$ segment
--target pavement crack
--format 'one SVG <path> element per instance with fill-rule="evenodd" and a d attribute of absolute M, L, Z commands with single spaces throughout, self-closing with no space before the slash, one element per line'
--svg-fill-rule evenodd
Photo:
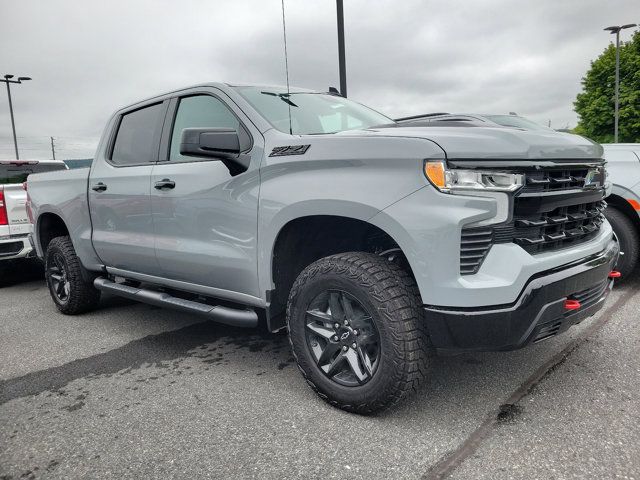
<path fill-rule="evenodd" d="M 423 480 L 438 480 L 447 478 L 467 459 L 473 455 L 479 449 L 483 442 L 490 438 L 498 424 L 504 421 L 513 421 L 522 411 L 519 402 L 525 397 L 541 382 L 562 365 L 575 350 L 585 343 L 601 328 L 610 320 L 609 312 L 615 312 L 639 291 L 634 288 L 630 288 L 612 304 L 603 311 L 601 316 L 576 338 L 560 351 L 541 366 L 520 385 L 499 408 L 497 411 L 491 411 L 484 420 L 466 439 L 460 446 L 444 455 L 440 460 L 431 466 L 423 476 Z"/>

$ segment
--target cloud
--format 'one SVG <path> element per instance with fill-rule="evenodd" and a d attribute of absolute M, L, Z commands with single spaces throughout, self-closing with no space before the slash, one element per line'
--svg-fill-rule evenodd
<path fill-rule="evenodd" d="M 3 1 L 0 22 L 3 73 L 33 76 L 33 80 L 12 89 L 19 140 L 24 158 L 48 158 L 50 136 L 56 137 L 59 157 L 81 158 L 91 156 L 105 122 L 116 108 L 155 94 L 208 80 L 281 85 L 285 83 L 280 0 L 92 1 L 85 0 L 46 2 L 23 0 L 17 2 Z M 601 29 L 607 25 L 639 21 L 637 0 L 584 0 L 544 1 L 534 0 L 434 1 L 348 0 L 344 3 L 349 96 L 394 117 L 434 111 L 500 113 L 512 111 L 560 128 L 577 122 L 572 105 L 587 67 L 612 38 Z M 285 0 L 291 84 L 323 90 L 338 85 L 335 3 L 331 0 Z M 0 93 L 0 158 L 12 158 L 13 152 L 6 95 Z"/>

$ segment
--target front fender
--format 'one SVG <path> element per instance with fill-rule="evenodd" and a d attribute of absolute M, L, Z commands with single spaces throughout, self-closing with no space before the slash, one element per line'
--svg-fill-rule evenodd
<path fill-rule="evenodd" d="M 259 279 L 261 292 L 273 289 L 272 262 L 276 241 L 280 233 L 289 222 L 302 218 L 314 216 L 330 216 L 343 217 L 366 221 L 378 214 L 379 209 L 367 204 L 352 201 L 340 200 L 317 199 L 303 201 L 286 206 L 278 210 L 267 222 L 262 218 L 259 227 L 260 248 L 258 257 L 259 267 Z"/>

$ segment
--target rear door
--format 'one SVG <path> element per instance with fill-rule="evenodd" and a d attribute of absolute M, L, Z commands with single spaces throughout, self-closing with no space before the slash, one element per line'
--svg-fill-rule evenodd
<path fill-rule="evenodd" d="M 167 103 L 160 101 L 122 112 L 116 120 L 109 145 L 102 158 L 95 158 L 90 175 L 88 195 L 93 229 L 92 237 L 94 249 L 106 266 L 134 272 L 157 276 L 159 270 L 155 256 L 150 196 L 150 178 L 153 165 L 157 159 L 159 141 Z"/>
<path fill-rule="evenodd" d="M 226 296 L 220 290 L 258 296 L 256 244 L 257 236 L 257 216 L 259 185 L 258 167 L 263 150 L 262 136 L 235 105 L 220 92 L 198 91 L 172 100 L 163 134 L 164 156 L 153 168 L 151 196 L 155 230 L 156 253 L 165 278 L 216 288 L 219 295 Z M 179 143 L 184 128 L 234 128 L 239 132 L 243 153 L 252 157 L 248 170 L 240 173 L 219 159 L 187 157 L 180 154 Z M 174 182 L 173 188 L 156 188 L 164 179 Z"/>
<path fill-rule="evenodd" d="M 23 185 L 29 175 L 35 173 L 41 173 L 66 169 L 65 163 L 59 162 L 16 161 L 0 161 L 0 235 L 25 235 L 31 232 L 31 227 L 25 206 L 27 198 Z"/>

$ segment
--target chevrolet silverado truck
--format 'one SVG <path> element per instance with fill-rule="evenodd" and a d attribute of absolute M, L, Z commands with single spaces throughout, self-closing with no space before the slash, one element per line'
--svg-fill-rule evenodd
<path fill-rule="evenodd" d="M 157 96 L 119 110 L 108 121 L 91 168 L 29 176 L 28 191 L 35 248 L 45 262 L 46 278 L 53 301 L 61 313 L 78 314 L 96 308 L 102 291 L 199 315 L 232 326 L 255 327 L 263 323 L 271 332 L 287 328 L 294 356 L 307 383 L 328 403 L 348 411 L 366 414 L 391 406 L 415 388 L 427 373 L 430 351 L 453 352 L 515 349 L 553 336 L 599 311 L 612 287 L 619 247 L 604 216 L 605 172 L 601 146 L 577 136 L 512 128 L 404 127 L 376 111 L 335 94 L 276 87 L 205 84 Z"/>
<path fill-rule="evenodd" d="M 608 206 L 605 214 L 612 227 L 620 245 L 620 257 L 617 268 L 622 275 L 622 279 L 630 277 L 637 266 L 640 255 L 640 144 L 603 144 L 605 157 L 611 185 L 611 193 L 606 199 Z"/>
<path fill-rule="evenodd" d="M 46 160 L 42 161 L 32 160 L 28 161 L 20 160 L 0 160 L 0 286 L 5 285 L 13 272 L 21 268 L 25 263 L 35 260 L 35 253 L 28 239 L 32 226 L 27 214 L 26 205 L 27 196 L 23 186 L 30 174 L 66 169 L 64 162 Z"/>

